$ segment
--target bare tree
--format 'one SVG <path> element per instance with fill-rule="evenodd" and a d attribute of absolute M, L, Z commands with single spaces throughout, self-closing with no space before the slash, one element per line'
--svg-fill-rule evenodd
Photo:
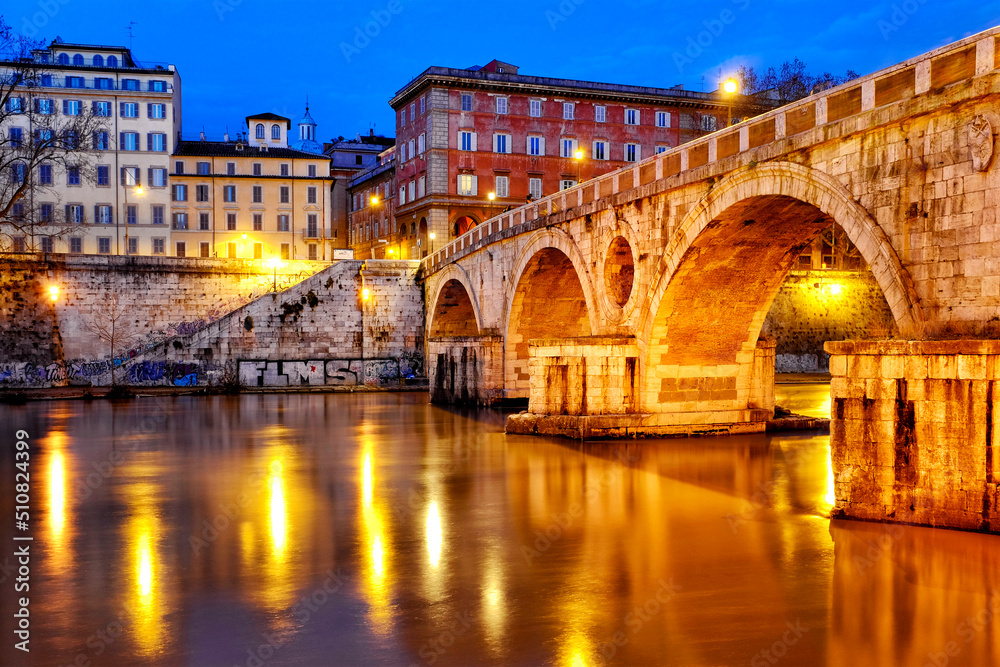
<path fill-rule="evenodd" d="M 53 84 L 52 75 L 46 72 L 44 63 L 37 61 L 33 52 L 44 45 L 14 32 L 0 15 L 0 249 L 10 249 L 14 236 L 22 236 L 31 240 L 26 250 L 35 250 L 34 238 L 44 231 L 47 236 L 62 236 L 72 229 L 49 202 L 58 200 L 55 174 L 70 174 L 82 184 L 93 180 L 95 156 L 109 147 L 110 139 L 104 117 L 97 116 L 82 104 L 56 109 L 51 94 L 42 91 Z"/>
<path fill-rule="evenodd" d="M 141 336 L 129 320 L 131 308 L 126 305 L 118 292 L 114 292 L 105 300 L 101 306 L 96 307 L 91 319 L 89 328 L 100 340 L 108 345 L 111 359 L 111 381 L 112 387 L 118 387 L 123 384 L 119 381 L 120 374 L 116 372 L 121 364 L 115 363 L 122 352 L 128 350 L 139 341 Z"/>
<path fill-rule="evenodd" d="M 740 66 L 736 75 L 741 93 L 748 96 L 769 93 L 768 97 L 783 105 L 803 98 L 811 94 L 840 84 L 858 77 L 857 73 L 849 69 L 844 76 L 837 76 L 828 72 L 818 75 L 808 74 L 806 64 L 796 57 L 791 61 L 786 61 L 777 69 L 769 66 L 764 73 L 759 73 L 751 66 Z"/>

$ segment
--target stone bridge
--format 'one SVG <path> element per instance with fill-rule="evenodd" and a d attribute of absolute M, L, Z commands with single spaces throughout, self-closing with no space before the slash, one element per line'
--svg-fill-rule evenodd
<path fill-rule="evenodd" d="M 992 156 L 1000 117 L 1000 28 L 996 28 L 749 120 L 484 222 L 424 260 L 429 372 L 434 401 L 489 402 L 503 398 L 529 398 L 528 413 L 510 418 L 507 430 L 598 437 L 763 430 L 773 411 L 773 344 L 759 340 L 762 324 L 782 281 L 801 252 L 820 232 L 838 225 L 861 253 L 886 298 L 902 340 L 997 337 L 1000 306 L 1000 173 Z M 900 470 L 899 428 L 920 428 L 906 421 L 907 382 L 985 381 L 988 387 L 968 387 L 986 412 L 1000 368 L 989 344 L 965 364 L 976 365 L 975 376 L 960 378 L 957 362 L 935 378 L 930 347 L 912 346 L 883 358 L 828 343 L 832 356 L 835 449 L 850 419 L 895 423 L 882 469 Z M 885 414 L 863 413 L 885 397 Z M 998 444 L 990 428 L 981 456 Z"/>

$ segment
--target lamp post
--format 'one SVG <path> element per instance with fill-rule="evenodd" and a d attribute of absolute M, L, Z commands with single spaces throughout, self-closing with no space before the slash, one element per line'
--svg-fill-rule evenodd
<path fill-rule="evenodd" d="M 266 265 L 273 269 L 273 290 L 276 294 L 277 291 L 276 282 L 276 275 L 277 269 L 284 265 L 277 256 L 268 259 Z"/>
<path fill-rule="evenodd" d="M 582 161 L 584 157 L 584 154 L 582 150 L 577 150 L 574 154 L 574 159 L 576 160 L 578 167 L 578 173 L 577 184 L 580 184 L 581 180 Z"/>
<path fill-rule="evenodd" d="M 730 78 L 723 84 L 723 88 L 728 97 L 728 104 L 727 127 L 731 126 L 732 120 L 732 105 L 733 97 L 738 88 L 738 82 L 734 79 Z"/>
<path fill-rule="evenodd" d="M 126 255 L 130 255 L 129 244 L 129 215 L 128 193 L 129 189 L 127 184 L 124 189 L 124 217 L 126 221 L 125 241 L 126 243 Z M 134 188 L 135 194 L 141 197 L 144 193 L 142 186 L 137 184 Z M 116 246 L 119 238 L 119 225 L 116 224 Z M 120 248 L 116 247 L 116 254 L 120 254 Z"/>
<path fill-rule="evenodd" d="M 434 232 L 430 232 L 429 234 L 429 238 L 430 242 L 429 247 L 428 254 L 433 254 L 433 242 L 435 238 L 435 234 Z"/>
<path fill-rule="evenodd" d="M 487 196 L 490 203 L 490 218 L 494 217 L 493 216 L 494 208 L 493 203 L 496 197 L 495 192 L 490 192 Z"/>

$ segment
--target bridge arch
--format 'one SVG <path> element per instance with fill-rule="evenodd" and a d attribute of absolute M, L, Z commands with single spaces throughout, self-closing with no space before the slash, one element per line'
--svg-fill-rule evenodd
<path fill-rule="evenodd" d="M 429 337 L 479 335 L 483 329 L 482 317 L 476 293 L 466 272 L 458 264 L 450 264 L 434 277 L 434 287 L 429 300 L 427 331 Z"/>
<path fill-rule="evenodd" d="M 866 260 L 891 310 L 901 334 L 911 336 L 922 327 L 923 318 L 913 281 L 899 260 L 885 233 L 836 178 L 795 163 L 764 163 L 735 172 L 717 184 L 682 220 L 659 262 L 648 303 L 638 330 L 639 343 L 645 351 L 643 401 L 647 409 L 662 409 L 664 403 L 690 404 L 694 400 L 711 410 L 747 408 L 755 346 L 764 320 L 781 283 L 803 247 L 821 230 L 837 223 Z"/>
<path fill-rule="evenodd" d="M 532 235 L 518 253 L 506 292 L 503 328 L 505 349 L 505 390 L 508 397 L 528 397 L 528 341 L 537 338 L 564 338 L 589 336 L 600 328 L 591 276 L 584 256 L 570 235 L 562 230 L 551 228 L 539 231 Z"/>

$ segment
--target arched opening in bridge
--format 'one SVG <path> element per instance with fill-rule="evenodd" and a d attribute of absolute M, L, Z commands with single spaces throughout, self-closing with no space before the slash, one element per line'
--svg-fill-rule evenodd
<path fill-rule="evenodd" d="M 764 322 L 791 271 L 818 247 L 820 264 L 837 253 L 824 254 L 824 234 L 835 234 L 829 240 L 845 240 L 835 221 L 812 204 L 784 195 L 753 196 L 733 204 L 710 220 L 679 258 L 657 304 L 649 332 L 644 371 L 644 403 L 650 411 L 696 413 L 714 421 L 756 421 L 773 406 L 774 342 L 761 338 Z M 852 297 L 843 285 L 808 274 L 815 299 L 826 299 L 826 310 L 845 309 L 835 301 Z M 837 260 L 858 268 L 864 263 L 847 247 Z M 886 303 L 876 285 L 877 296 Z M 864 305 L 854 304 L 851 308 L 862 309 Z"/>
<path fill-rule="evenodd" d="M 429 337 L 468 336 L 474 336 L 480 334 L 472 302 L 464 286 L 457 280 L 453 279 L 446 282 L 439 293 L 436 303 L 432 312 L 431 326 L 429 332 Z"/>
<path fill-rule="evenodd" d="M 453 233 L 455 237 L 459 237 L 477 225 L 479 223 L 472 216 L 464 215 L 457 218 L 453 224 Z"/>
<path fill-rule="evenodd" d="M 538 339 L 579 337 L 592 335 L 587 305 L 582 285 L 572 261 L 561 251 L 554 248 L 546 248 L 536 253 L 527 264 L 518 280 L 509 314 L 505 344 L 505 385 L 507 398 L 527 398 L 529 391 L 529 341 Z"/>
<path fill-rule="evenodd" d="M 607 253 L 604 268 L 605 286 L 609 295 L 618 306 L 624 306 L 628 301 L 632 293 L 634 278 L 634 263 L 631 246 L 625 238 L 618 236 L 613 240 Z"/>

